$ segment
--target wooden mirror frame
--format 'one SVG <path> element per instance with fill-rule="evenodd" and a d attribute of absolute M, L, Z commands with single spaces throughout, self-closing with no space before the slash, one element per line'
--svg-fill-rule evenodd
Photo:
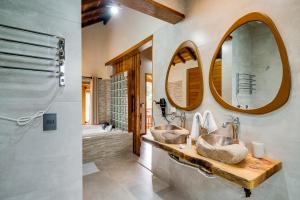
<path fill-rule="evenodd" d="M 195 43 L 189 40 L 186 41 L 180 44 L 180 46 L 178 47 L 173 55 L 168 67 L 168 68 L 165 81 L 165 89 L 167 97 L 171 105 L 178 109 L 189 111 L 193 110 L 200 106 L 202 102 L 203 98 L 203 93 L 204 89 L 203 84 L 203 75 L 201 61 L 198 49 Z M 200 69 L 200 77 L 199 77 L 201 86 L 199 89 L 199 95 L 197 99 L 196 103 L 189 106 L 183 107 L 176 104 L 172 99 L 168 91 L 168 79 L 170 70 L 173 64 L 173 61 L 178 52 L 183 48 L 184 48 L 187 47 L 193 49 L 195 52 L 195 54 L 199 69 Z"/>
<path fill-rule="evenodd" d="M 242 17 L 232 25 L 222 38 L 218 45 L 211 62 L 210 70 L 209 75 L 209 84 L 211 92 L 216 101 L 222 106 L 227 109 L 234 111 L 243 113 L 256 114 L 265 114 L 273 111 L 279 108 L 285 104 L 288 100 L 290 92 L 291 86 L 291 80 L 290 71 L 287 53 L 282 39 L 278 30 L 272 20 L 266 15 L 258 12 L 254 12 L 246 15 Z M 262 107 L 253 109 L 243 109 L 235 107 L 223 100 L 222 97 L 218 93 L 214 85 L 213 80 L 213 70 L 215 61 L 222 46 L 227 37 L 235 30 L 239 27 L 251 21 L 258 21 L 262 22 L 269 27 L 273 34 L 278 47 L 282 65 L 282 79 L 280 87 L 277 94 L 273 100 L 269 103 Z"/>

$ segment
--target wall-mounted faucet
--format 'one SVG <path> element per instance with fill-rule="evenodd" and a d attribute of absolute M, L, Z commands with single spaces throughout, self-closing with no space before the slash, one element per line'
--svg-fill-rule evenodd
<path fill-rule="evenodd" d="M 233 142 L 235 143 L 239 143 L 239 137 L 240 121 L 238 117 L 236 117 L 232 116 L 232 120 L 227 122 L 224 122 L 222 125 L 223 128 L 225 128 L 229 125 L 233 126 L 232 127 L 232 132 L 233 130 L 232 134 Z"/>
<path fill-rule="evenodd" d="M 184 128 L 185 128 L 186 116 L 185 112 L 183 111 L 179 113 L 181 114 L 179 115 L 178 116 L 176 112 L 170 113 L 172 114 L 168 114 L 166 115 L 170 115 L 172 120 L 176 119 L 174 118 L 179 118 L 181 123 L 181 125 L 180 126 Z"/>

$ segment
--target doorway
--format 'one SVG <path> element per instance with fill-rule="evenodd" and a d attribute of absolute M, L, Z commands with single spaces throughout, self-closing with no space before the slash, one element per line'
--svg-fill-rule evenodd
<path fill-rule="evenodd" d="M 152 74 L 145 73 L 145 83 L 146 81 L 145 88 L 145 92 L 146 90 L 145 97 L 146 101 L 145 105 L 146 111 L 145 110 L 146 115 L 145 119 L 146 123 L 145 128 L 145 132 L 146 134 L 149 133 L 150 126 L 151 128 L 153 124 L 152 107 L 153 98 L 152 89 L 152 84 L 153 86 L 152 79 Z"/>
<path fill-rule="evenodd" d="M 152 74 L 152 42 L 153 36 L 151 35 L 129 49 L 122 53 L 118 56 L 105 63 L 106 66 L 112 66 L 112 77 L 121 73 L 126 73 L 127 79 L 127 84 L 126 95 L 128 99 L 126 103 L 128 107 L 128 118 L 127 122 L 128 128 L 128 132 L 133 132 L 133 151 L 136 155 L 140 156 L 141 141 L 141 136 L 146 133 L 147 109 L 149 110 L 148 115 L 148 119 L 151 115 L 151 122 L 152 120 L 152 105 L 149 101 L 146 108 L 146 88 L 149 90 L 150 86 L 146 87 L 146 84 L 145 74 Z M 150 125 L 152 123 L 148 123 L 148 128 Z M 152 89 L 151 90 L 151 97 L 152 99 Z"/>
<path fill-rule="evenodd" d="M 140 128 L 141 136 L 147 134 L 147 133 L 149 129 L 152 125 L 152 45 L 145 49 L 140 52 L 141 65 L 140 66 L 140 119 Z"/>
<path fill-rule="evenodd" d="M 151 46 L 149 46 L 140 52 L 141 57 L 140 76 L 141 81 L 140 86 L 141 84 L 140 91 L 140 113 L 141 131 L 140 129 L 141 135 L 140 140 L 143 135 L 148 134 L 149 134 L 149 130 L 152 126 L 153 125 L 152 120 L 153 122 L 152 111 L 152 105 L 153 97 L 152 99 L 153 90 L 152 85 L 153 81 L 152 72 L 153 67 L 152 56 L 152 43 Z M 141 142 L 140 149 L 140 157 L 138 161 L 139 163 L 150 170 L 151 170 L 152 162 L 152 145 L 149 144 L 144 142 Z"/>
<path fill-rule="evenodd" d="M 82 123 L 83 125 L 90 124 L 91 124 L 91 80 L 92 79 L 83 77 L 82 80 Z"/>

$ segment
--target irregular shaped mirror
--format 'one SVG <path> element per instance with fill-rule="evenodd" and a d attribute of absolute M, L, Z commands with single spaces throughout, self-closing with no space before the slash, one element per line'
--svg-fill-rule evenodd
<path fill-rule="evenodd" d="M 218 102 L 226 108 L 236 111 L 261 114 L 271 111 L 283 105 L 288 99 L 290 88 L 290 75 L 286 51 L 282 40 L 276 28 L 271 19 L 266 16 L 259 13 L 250 13 L 235 23 L 224 36 L 213 58 L 210 71 L 210 86 L 212 93 Z"/>
<path fill-rule="evenodd" d="M 168 99 L 173 106 L 180 109 L 187 110 L 192 110 L 196 108 L 201 104 L 203 96 L 203 86 L 202 69 L 199 54 L 196 45 L 190 41 L 186 41 L 180 45 L 174 54 L 169 65 L 166 80 L 165 86 L 166 92 Z"/>

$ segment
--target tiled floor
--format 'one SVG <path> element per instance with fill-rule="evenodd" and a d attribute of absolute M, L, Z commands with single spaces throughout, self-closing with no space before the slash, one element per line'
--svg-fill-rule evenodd
<path fill-rule="evenodd" d="M 174 190 L 167 184 L 152 174 L 149 170 L 138 163 L 138 157 L 132 154 L 119 158 L 115 158 L 112 160 L 100 160 L 95 162 L 100 171 L 83 177 L 83 186 L 84 200 L 158 200 L 162 199 L 167 200 L 173 200 L 186 199 L 181 196 L 181 194 Z"/>

